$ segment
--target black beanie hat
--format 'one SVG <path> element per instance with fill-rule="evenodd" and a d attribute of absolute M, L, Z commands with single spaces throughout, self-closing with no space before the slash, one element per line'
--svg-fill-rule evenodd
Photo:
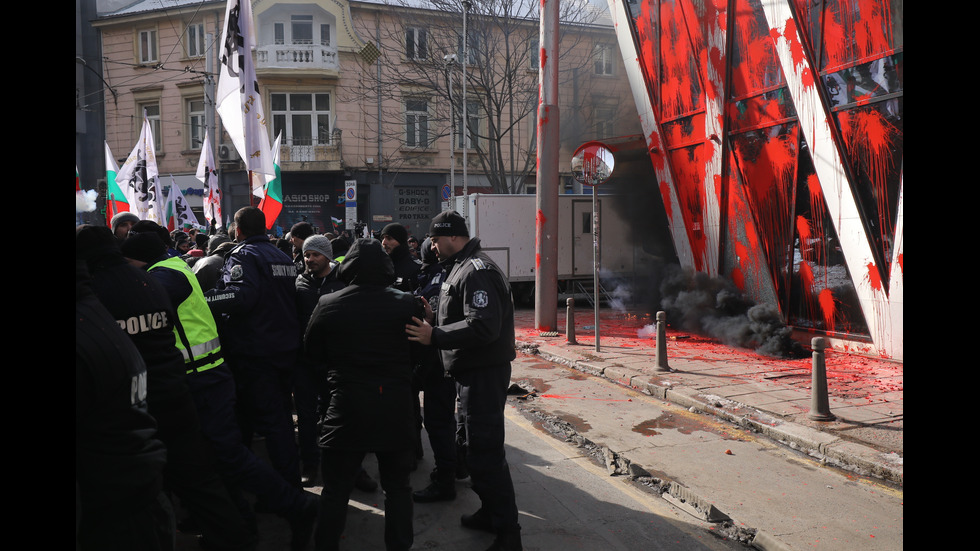
<path fill-rule="evenodd" d="M 167 254 L 167 246 L 164 242 L 160 231 L 161 227 L 154 222 L 144 220 L 133 226 L 128 237 L 122 243 L 120 247 L 124 256 L 147 263 L 152 263 Z"/>
<path fill-rule="evenodd" d="M 469 237 L 469 233 L 467 227 L 465 219 L 456 211 L 447 210 L 435 216 L 432 220 L 429 227 L 429 236 L 460 236 Z"/>
<path fill-rule="evenodd" d="M 407 245 L 408 237 L 408 233 L 406 228 L 400 224 L 396 223 L 390 223 L 384 227 L 381 233 L 382 237 L 386 235 L 397 241 L 402 245 Z"/>
<path fill-rule="evenodd" d="M 314 234 L 314 227 L 309 222 L 301 221 L 292 226 L 289 232 L 291 237 L 294 237 L 300 239 L 305 239 Z"/>
<path fill-rule="evenodd" d="M 76 258 L 85 260 L 87 261 L 106 256 L 120 254 L 118 243 L 113 234 L 112 230 L 105 226 L 99 225 L 80 225 L 76 227 Z"/>

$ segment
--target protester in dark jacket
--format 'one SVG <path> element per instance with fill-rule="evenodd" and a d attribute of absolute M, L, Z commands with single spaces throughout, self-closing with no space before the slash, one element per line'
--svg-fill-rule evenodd
<path fill-rule="evenodd" d="M 422 263 L 412 256 L 407 244 L 408 234 L 404 226 L 396 223 L 387 225 L 381 232 L 381 242 L 384 249 L 391 258 L 394 268 L 395 279 L 393 286 L 398 289 L 407 292 L 414 292 L 416 279 Z"/>
<path fill-rule="evenodd" d="M 306 350 L 318 367 L 315 376 L 327 390 L 326 405 L 320 424 L 321 469 L 324 480 L 320 521 L 316 538 L 318 548 L 335 549 L 343 532 L 350 493 L 365 453 L 374 452 L 378 459 L 381 483 L 385 493 L 385 543 L 387 549 L 409 549 L 413 541 L 412 518 L 412 494 L 409 477 L 412 465 L 414 442 L 411 386 L 412 364 L 410 345 L 404 334 L 405 325 L 424 313 L 414 296 L 389 287 L 395 278 L 393 264 L 377 240 L 360 238 L 352 245 L 339 269 L 339 277 L 348 285 L 344 289 L 321 297 L 313 313 L 305 336 Z"/>

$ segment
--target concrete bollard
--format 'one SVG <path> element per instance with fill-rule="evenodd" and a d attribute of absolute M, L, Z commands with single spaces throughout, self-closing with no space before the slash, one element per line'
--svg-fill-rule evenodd
<path fill-rule="evenodd" d="M 566 334 L 567 342 L 571 344 L 577 344 L 575 334 L 574 311 L 574 298 L 568 298 L 566 301 Z"/>
<path fill-rule="evenodd" d="M 825 356 L 824 351 L 826 347 L 824 338 L 814 337 L 811 342 L 813 351 L 812 356 L 811 402 L 808 418 L 818 421 L 830 421 L 837 418 L 830 412 L 826 373 Z"/>
<path fill-rule="evenodd" d="M 656 371 L 672 371 L 668 364 L 666 346 L 666 313 L 663 311 L 658 311 L 656 315 L 656 346 L 657 350 L 655 367 Z"/>

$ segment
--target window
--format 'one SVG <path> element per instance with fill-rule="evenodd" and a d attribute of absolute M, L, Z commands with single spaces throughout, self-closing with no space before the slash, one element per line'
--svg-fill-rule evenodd
<path fill-rule="evenodd" d="M 187 57 L 203 57 L 206 53 L 206 37 L 203 23 L 197 23 L 188 25 L 186 39 L 186 53 Z"/>
<path fill-rule="evenodd" d="M 157 38 L 157 33 L 155 29 L 153 30 L 143 30 L 138 32 L 138 54 L 140 63 L 154 63 L 158 61 Z"/>
<path fill-rule="evenodd" d="M 330 46 L 330 24 L 320 24 L 320 45 L 326 47 Z"/>
<path fill-rule="evenodd" d="M 467 114 L 466 126 L 461 119 L 458 127 L 460 130 L 458 137 L 458 144 L 459 148 L 477 149 L 479 144 L 480 119 L 479 114 L 479 104 L 474 101 L 468 101 L 466 106 Z M 469 139 L 465 139 L 468 131 Z"/>
<path fill-rule="evenodd" d="M 594 58 L 594 70 L 596 75 L 613 75 L 615 49 L 608 45 L 604 44 L 595 45 Z"/>
<path fill-rule="evenodd" d="M 532 38 L 529 42 L 528 58 L 529 60 L 529 70 L 534 71 L 538 71 L 540 68 L 540 53 L 539 38 Z"/>
<path fill-rule="evenodd" d="M 203 99 L 189 99 L 186 103 L 188 122 L 187 122 L 189 130 L 188 136 L 190 149 L 197 149 L 201 147 L 204 139 L 206 125 L 205 116 L 205 104 Z"/>
<path fill-rule="evenodd" d="M 285 30 L 284 23 L 278 22 L 274 24 L 274 44 L 281 45 L 285 44 Z"/>
<path fill-rule="evenodd" d="M 291 44 L 313 44 L 313 15 L 291 15 Z"/>
<path fill-rule="evenodd" d="M 329 145 L 331 132 L 330 119 L 330 93 L 274 93 L 270 97 L 271 101 L 273 126 L 273 137 L 282 132 L 286 144 L 292 146 L 306 146 Z"/>
<path fill-rule="evenodd" d="M 610 138 L 615 136 L 614 131 L 614 122 L 616 114 L 616 108 L 609 106 L 597 106 L 594 110 L 595 123 L 596 127 L 596 137 L 600 139 Z"/>
<path fill-rule="evenodd" d="M 428 102 L 423 99 L 410 99 L 405 101 L 406 111 L 405 119 L 406 123 L 406 145 L 410 147 L 428 147 L 429 143 L 428 132 Z"/>
<path fill-rule="evenodd" d="M 156 101 L 151 103 L 141 103 L 137 105 L 140 128 L 142 125 L 142 119 L 144 112 L 150 126 L 154 143 L 154 151 L 158 153 L 162 151 L 161 120 L 160 104 Z"/>
<path fill-rule="evenodd" d="M 466 63 L 470 65 L 476 65 L 480 60 L 480 46 L 479 35 L 468 31 L 468 37 L 466 46 L 469 54 Z M 458 59 L 462 59 L 463 49 L 463 36 L 458 36 L 457 54 Z"/>
<path fill-rule="evenodd" d="M 418 28 L 410 27 L 406 29 L 406 36 L 405 40 L 406 48 L 406 58 L 414 60 L 424 60 L 427 56 L 427 30 L 423 28 Z"/>

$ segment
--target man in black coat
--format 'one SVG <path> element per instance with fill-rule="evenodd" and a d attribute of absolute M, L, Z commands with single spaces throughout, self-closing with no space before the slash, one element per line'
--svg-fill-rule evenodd
<path fill-rule="evenodd" d="M 408 234 L 405 227 L 396 223 L 390 223 L 381 231 L 381 243 L 385 251 L 391 258 L 394 268 L 395 280 L 393 287 L 406 292 L 414 292 L 419 271 L 421 270 L 421 262 L 412 255 L 408 245 Z"/>
<path fill-rule="evenodd" d="M 411 473 L 414 446 L 411 379 L 412 375 L 412 351 L 403 329 L 414 318 L 425 314 L 414 296 L 389 287 L 395 278 L 392 262 L 376 239 L 359 239 L 352 246 L 338 270 L 338 276 L 348 285 L 343 289 L 321 297 L 312 315 L 305 336 L 305 349 L 317 366 L 314 375 L 319 387 L 326 389 L 324 412 L 320 422 L 321 471 L 324 481 L 316 543 L 318 549 L 337 549 L 345 524 L 349 497 L 365 453 L 374 452 L 378 459 L 381 484 L 385 494 L 385 545 L 388 550 L 409 549 L 413 542 Z"/>

